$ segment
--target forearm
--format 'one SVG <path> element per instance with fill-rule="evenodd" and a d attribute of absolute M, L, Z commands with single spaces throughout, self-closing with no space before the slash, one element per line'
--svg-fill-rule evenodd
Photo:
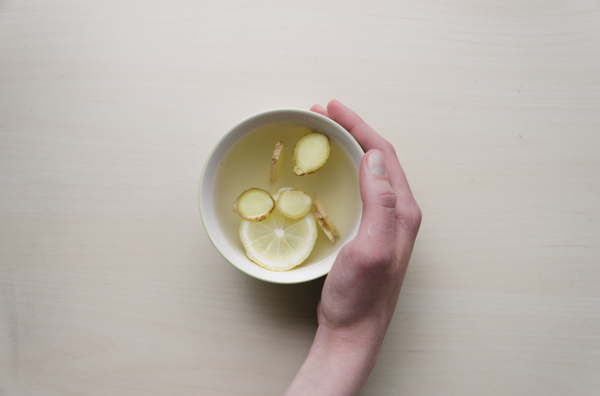
<path fill-rule="evenodd" d="M 376 362 L 378 356 L 385 331 L 360 331 L 361 334 L 351 334 L 354 332 L 335 332 L 323 326 L 319 326 L 312 346 L 306 359 L 292 383 L 285 393 L 286 396 L 301 395 L 309 395 L 346 396 L 358 394 Z"/>

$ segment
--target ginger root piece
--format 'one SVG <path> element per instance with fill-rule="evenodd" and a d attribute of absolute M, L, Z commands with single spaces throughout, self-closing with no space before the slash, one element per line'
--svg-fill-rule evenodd
<path fill-rule="evenodd" d="M 281 193 L 285 191 L 293 190 L 293 188 L 291 187 L 282 187 L 277 193 L 273 195 L 273 199 L 276 201 Z"/>
<path fill-rule="evenodd" d="M 283 141 L 278 141 L 275 146 L 275 148 L 271 159 L 270 176 L 270 182 L 276 182 L 281 172 L 283 165 L 285 150 L 285 145 Z"/>
<path fill-rule="evenodd" d="M 326 211 L 323 205 L 316 194 L 313 195 L 312 203 L 313 215 L 318 223 L 332 243 L 334 242 L 336 237 L 340 237 L 339 231 Z"/>
<path fill-rule="evenodd" d="M 335 238 L 325 223 L 323 218 L 319 212 L 312 212 L 313 216 L 331 243 L 335 243 Z"/>
<path fill-rule="evenodd" d="M 233 211 L 238 214 L 243 218 L 250 221 L 261 221 L 268 217 L 275 208 L 275 203 L 271 195 L 267 192 L 258 188 L 252 188 L 242 193 L 234 203 Z"/>
<path fill-rule="evenodd" d="M 309 195 L 300 190 L 286 190 L 280 192 L 276 202 L 276 206 L 280 213 L 289 218 L 294 219 L 300 218 L 306 215 L 311 209 L 312 200 Z"/>
<path fill-rule="evenodd" d="M 316 132 L 311 132 L 300 139 L 296 144 L 293 151 L 294 166 L 293 171 L 295 174 L 301 176 L 315 172 L 324 166 L 330 156 L 331 146 L 329 140 L 326 135 Z"/>

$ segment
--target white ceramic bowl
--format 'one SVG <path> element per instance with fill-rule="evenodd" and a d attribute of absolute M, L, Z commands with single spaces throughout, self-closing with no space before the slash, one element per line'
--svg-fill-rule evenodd
<path fill-rule="evenodd" d="M 214 246 L 227 261 L 243 272 L 255 278 L 270 282 L 288 284 L 305 282 L 324 276 L 329 272 L 336 257 L 343 244 L 353 239 L 357 233 L 361 216 L 360 211 L 352 214 L 353 218 L 349 233 L 340 241 L 336 241 L 337 246 L 325 257 L 301 266 L 282 272 L 271 271 L 261 267 L 249 260 L 240 241 L 227 235 L 219 224 L 216 208 L 216 199 L 214 190 L 220 164 L 232 145 L 242 137 L 257 128 L 271 123 L 286 122 L 300 123 L 325 134 L 349 154 L 354 167 L 348 171 L 358 174 L 360 162 L 364 152 L 354 138 L 341 126 L 328 118 L 313 112 L 299 109 L 278 109 L 259 113 L 243 120 L 228 131 L 220 140 L 213 149 L 206 162 L 202 173 L 199 190 L 199 203 L 203 224 L 207 234 Z M 359 194 L 359 191 L 352 191 L 351 194 Z"/>

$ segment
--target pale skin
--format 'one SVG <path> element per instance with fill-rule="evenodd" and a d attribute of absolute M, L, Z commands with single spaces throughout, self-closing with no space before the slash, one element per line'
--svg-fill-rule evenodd
<path fill-rule="evenodd" d="M 363 214 L 358 236 L 342 249 L 325 281 L 317 311 L 318 327 L 315 337 L 307 358 L 284 395 L 315 395 L 340 396 L 357 395 L 377 361 L 384 337 L 395 310 L 400 291 L 421 221 L 421 211 L 414 198 L 393 146 L 378 134 L 355 113 L 336 100 L 331 100 L 326 109 L 316 104 L 310 109 L 334 120 L 350 132 L 366 152 L 360 166 L 360 187 L 363 204 Z"/>

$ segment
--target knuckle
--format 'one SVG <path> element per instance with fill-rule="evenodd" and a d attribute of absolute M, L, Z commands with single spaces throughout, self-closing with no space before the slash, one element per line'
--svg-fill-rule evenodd
<path fill-rule="evenodd" d="M 355 243 L 351 243 L 344 246 L 340 253 L 343 262 L 364 262 L 363 252 L 360 247 L 362 244 Z"/>
<path fill-rule="evenodd" d="M 377 273 L 383 271 L 385 272 L 394 262 L 394 249 L 390 246 L 380 246 L 372 245 L 374 246 L 364 248 L 366 249 L 361 253 L 360 268 L 362 272 Z"/>
<path fill-rule="evenodd" d="M 382 144 L 381 150 L 390 154 L 394 156 L 395 157 L 397 157 L 397 154 L 395 149 L 393 145 L 388 141 L 382 138 L 381 146 Z"/>
<path fill-rule="evenodd" d="M 416 203 L 407 209 L 403 217 L 405 222 L 410 229 L 414 230 L 418 230 L 422 221 L 422 212 L 419 206 Z"/>
<path fill-rule="evenodd" d="M 381 269 L 385 269 L 392 265 L 395 257 L 393 249 L 388 247 L 387 249 L 378 249 L 378 251 L 372 253 L 370 258 L 371 266 L 372 267 Z"/>
<path fill-rule="evenodd" d="M 395 258 L 395 251 L 393 246 L 378 246 L 375 244 L 360 244 L 360 246 L 356 245 L 352 246 L 347 245 L 348 249 L 344 249 L 344 253 L 343 260 L 347 262 L 352 262 L 355 270 L 359 276 L 369 276 L 376 273 L 385 272 L 393 265 Z"/>
<path fill-rule="evenodd" d="M 378 204 L 383 207 L 393 209 L 396 207 L 397 201 L 397 196 L 396 194 L 391 187 L 390 187 L 383 191 L 378 195 Z"/>

